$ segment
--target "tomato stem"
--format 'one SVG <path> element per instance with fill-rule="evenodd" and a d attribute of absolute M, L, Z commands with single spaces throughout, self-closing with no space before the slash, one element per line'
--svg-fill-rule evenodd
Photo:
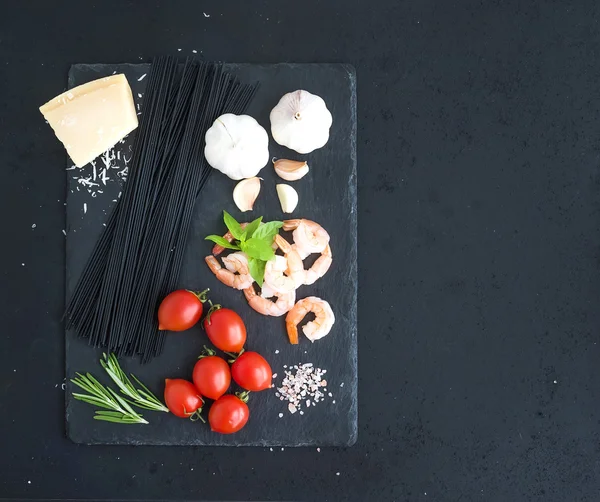
<path fill-rule="evenodd" d="M 207 295 L 210 290 L 210 288 L 208 288 L 200 292 L 196 292 L 191 290 L 186 290 L 193 294 L 203 303 L 207 302 L 205 301 L 210 301 L 207 296 Z"/>
<path fill-rule="evenodd" d="M 249 397 L 250 391 L 246 391 L 242 392 L 239 392 L 235 394 L 242 402 L 247 403 L 249 399 Z"/>
<path fill-rule="evenodd" d="M 227 361 L 231 364 L 232 364 L 244 353 L 245 349 L 243 347 L 242 350 L 240 352 L 236 354 L 236 353 L 224 351 L 224 353 L 231 357 L 232 358 Z"/>
<path fill-rule="evenodd" d="M 189 416 L 189 419 L 194 422 L 198 421 L 199 420 L 203 422 L 204 423 L 206 423 L 205 419 L 201 416 L 202 408 L 199 408 L 199 409 Z"/>
<path fill-rule="evenodd" d="M 209 305 L 210 303 L 210 308 L 205 318 L 205 322 L 209 325 L 211 324 L 210 319 L 212 313 L 222 308 L 220 304 L 218 304 L 214 305 L 210 299 L 208 299 Z"/>
<path fill-rule="evenodd" d="M 200 359 L 202 358 L 216 355 L 216 351 L 209 348 L 205 345 L 204 346 L 204 351 L 199 355 L 198 359 Z"/>

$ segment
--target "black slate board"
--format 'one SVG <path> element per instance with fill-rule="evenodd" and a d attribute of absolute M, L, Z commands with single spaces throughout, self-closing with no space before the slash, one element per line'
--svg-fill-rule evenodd
<path fill-rule="evenodd" d="M 330 232 L 334 262 L 327 275 L 312 286 L 305 286 L 298 290 L 298 298 L 314 295 L 329 300 L 336 315 L 336 324 L 327 337 L 312 344 L 302 335 L 298 347 L 288 344 L 283 318 L 270 318 L 259 315 L 249 308 L 242 293 L 228 288 L 217 281 L 205 265 L 204 258 L 212 248 L 203 238 L 210 233 L 223 233 L 222 209 L 226 209 L 242 222 L 249 218 L 238 212 L 230 196 L 236 183 L 215 171 L 197 202 L 194 223 L 181 276 L 180 287 L 198 290 L 210 287 L 212 299 L 241 313 L 248 327 L 248 348 L 263 353 L 278 376 L 273 381 L 277 387 L 284 376 L 285 366 L 309 362 L 326 370 L 327 392 L 332 394 L 316 405 L 303 409 L 304 415 L 289 413 L 286 402 L 275 396 L 275 389 L 252 394 L 250 404 L 251 417 L 247 426 L 236 435 L 224 436 L 212 433 L 207 425 L 179 419 L 170 414 L 145 412 L 150 425 L 123 425 L 94 421 L 92 407 L 71 398 L 76 386 L 68 383 L 66 410 L 67 434 L 74 442 L 87 444 L 277 446 L 328 445 L 353 445 L 357 436 L 357 298 L 356 83 L 353 67 L 337 64 L 283 64 L 269 65 L 227 64 L 227 68 L 246 82 L 260 81 L 260 89 L 247 113 L 256 118 L 270 133 L 269 112 L 284 93 L 303 88 L 323 97 L 334 117 L 330 140 L 324 148 L 302 157 L 270 140 L 270 155 L 280 158 L 306 159 L 312 168 L 308 176 L 292 184 L 299 193 L 300 203 L 292 217 L 307 217 L 320 223 Z M 134 133 L 114 149 L 114 159 L 109 156 L 81 169 L 73 168 L 68 160 L 67 230 L 67 297 L 69 296 L 119 194 Z M 142 366 L 135 359 L 122 359 L 124 369 L 135 374 L 160 396 L 164 378 L 189 378 L 198 354 L 208 341 L 198 325 L 184 334 L 169 334 L 163 355 Z M 68 88 L 115 73 L 125 73 L 132 88 L 137 105 L 141 110 L 149 64 L 92 65 L 79 64 L 71 67 Z M 98 363 L 102 351 L 90 347 L 71 332 L 66 332 L 66 373 L 69 378 L 77 371 L 90 371 L 105 383 L 109 382 Z M 264 216 L 266 220 L 283 219 L 274 185 L 281 181 L 268 165 L 259 174 L 264 180 L 261 193 L 250 217 Z"/>

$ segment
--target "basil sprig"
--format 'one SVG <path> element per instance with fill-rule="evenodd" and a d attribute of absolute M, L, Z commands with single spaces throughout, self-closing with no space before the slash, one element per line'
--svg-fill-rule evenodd
<path fill-rule="evenodd" d="M 256 282 L 262 287 L 266 262 L 272 259 L 275 255 L 272 245 L 275 236 L 283 225 L 282 221 L 272 221 L 265 223 L 262 222 L 262 216 L 251 222 L 243 228 L 227 211 L 223 211 L 225 224 L 233 237 L 232 243 L 219 235 L 210 235 L 205 238 L 225 248 L 244 252 L 249 257 L 249 272 Z"/>

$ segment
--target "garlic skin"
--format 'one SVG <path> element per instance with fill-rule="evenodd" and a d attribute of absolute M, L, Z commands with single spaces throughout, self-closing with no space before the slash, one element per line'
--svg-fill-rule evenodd
<path fill-rule="evenodd" d="M 310 171 L 307 162 L 289 160 L 287 159 L 272 159 L 274 169 L 279 177 L 287 181 L 297 181 L 306 175 Z"/>
<path fill-rule="evenodd" d="M 279 144 L 285 146 L 302 154 L 306 154 L 324 146 L 329 138 L 329 130 L 332 124 L 332 116 L 322 98 L 304 90 L 298 90 L 284 95 L 270 113 L 271 131 L 274 140 Z"/>
<path fill-rule="evenodd" d="M 260 191 L 261 179 L 257 177 L 252 177 L 254 178 L 245 179 L 239 182 L 234 189 L 233 196 L 234 201 L 239 210 L 243 212 L 251 211 Z"/>
<path fill-rule="evenodd" d="M 268 135 L 265 129 L 253 118 L 247 115 L 224 114 L 216 119 L 212 126 L 206 131 L 204 154 L 209 164 L 229 177 L 234 180 L 254 177 L 269 162 L 268 141 Z"/>
<path fill-rule="evenodd" d="M 292 213 L 296 208 L 298 204 L 298 194 L 294 188 L 289 185 L 285 184 L 277 184 L 276 189 L 283 213 Z"/>

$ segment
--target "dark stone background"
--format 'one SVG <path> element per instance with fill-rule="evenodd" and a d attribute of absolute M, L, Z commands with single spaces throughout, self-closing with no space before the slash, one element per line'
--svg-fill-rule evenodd
<path fill-rule="evenodd" d="M 600 279 L 600 159 L 598 129 L 600 88 L 598 2 L 518 1 L 241 1 L 216 2 L 103 0 L 81 2 L 3 1 L 0 19 L 0 209 L 3 216 L 0 377 L 0 496 L 7 498 L 130 498 L 306 500 L 596 501 L 600 490 L 598 443 L 600 378 L 598 340 Z M 351 449 L 314 449 L 107 447 L 76 446 L 64 437 L 63 353 L 64 229 L 65 155 L 36 108 L 65 86 L 68 68 L 74 62 L 137 62 L 161 53 L 183 54 L 240 62 L 347 62 L 356 66 L 358 83 L 359 278 L 359 439 Z"/>

